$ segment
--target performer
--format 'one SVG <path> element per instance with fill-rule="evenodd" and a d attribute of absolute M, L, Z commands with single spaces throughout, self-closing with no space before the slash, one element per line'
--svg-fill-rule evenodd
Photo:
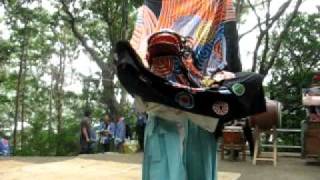
<path fill-rule="evenodd" d="M 227 61 L 232 61 L 229 65 L 231 71 L 240 71 L 241 67 L 238 55 L 238 49 L 237 42 L 233 41 L 237 38 L 237 33 L 235 29 L 234 16 L 234 12 L 231 6 L 232 1 L 194 0 L 176 0 L 172 1 L 150 0 L 146 0 L 145 5 L 140 8 L 135 31 L 131 42 L 143 58 L 146 52 L 147 42 L 147 38 L 153 33 L 162 29 L 170 29 L 184 36 L 192 36 L 197 42 L 199 46 L 195 49 L 195 53 L 198 57 L 197 66 L 204 68 L 205 64 L 212 60 L 207 71 L 215 71 L 220 66 L 228 66 Z M 216 161 L 216 153 L 217 143 L 214 134 L 200 128 L 188 119 L 181 117 L 180 121 L 174 121 L 169 117 L 165 119 L 158 117 L 159 113 L 155 114 L 151 113 L 146 129 L 145 143 L 145 151 L 143 165 L 143 180 L 181 180 L 212 180 L 217 179 Z M 174 119 L 179 120 L 178 113 Z M 224 36 L 227 33 L 232 36 Z"/>
<path fill-rule="evenodd" d="M 133 36 L 130 42 L 134 50 L 128 44 L 120 42 L 116 49 L 116 57 L 118 61 L 118 76 L 120 81 L 129 92 L 135 96 L 136 106 L 142 112 L 147 111 L 149 116 L 145 132 L 145 150 L 143 164 L 143 180 L 217 180 L 216 157 L 217 142 L 214 133 L 218 125 L 224 120 L 244 117 L 250 114 L 265 111 L 265 105 L 260 75 L 250 74 L 232 73 L 241 71 L 238 49 L 238 39 L 234 11 L 231 0 L 145 0 L 144 5 L 138 9 L 138 15 Z M 163 46 L 159 43 L 154 46 L 152 44 L 162 39 L 170 42 Z M 178 50 L 177 55 L 171 55 Z"/>

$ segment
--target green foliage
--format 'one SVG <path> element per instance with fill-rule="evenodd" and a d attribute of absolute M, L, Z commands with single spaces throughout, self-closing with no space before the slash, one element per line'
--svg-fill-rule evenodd
<path fill-rule="evenodd" d="M 271 93 L 271 97 L 276 99 L 283 103 L 284 107 L 283 114 L 283 125 L 287 128 L 300 128 L 300 122 L 306 119 L 306 114 L 301 101 L 302 93 L 302 89 L 309 86 L 313 72 L 320 70 L 320 37 L 320 14 L 314 14 L 310 15 L 304 14 L 300 14 L 294 19 L 293 23 L 284 39 L 282 47 L 275 65 L 272 71 L 272 81 L 268 84 L 268 89 Z"/>
<path fill-rule="evenodd" d="M 69 155 L 67 156 L 73 155 L 77 155 L 79 152 L 80 147 L 79 146 L 79 142 L 80 138 L 79 129 L 80 129 L 79 124 L 76 120 L 76 123 L 73 118 L 71 119 L 69 119 L 69 123 L 65 124 L 65 127 L 62 133 L 61 134 L 56 136 L 56 140 L 61 142 L 61 144 L 60 144 L 62 148 L 58 150 L 56 155 Z"/>
<path fill-rule="evenodd" d="M 135 127 L 137 119 L 137 117 L 135 113 L 131 104 L 128 103 L 124 105 L 126 106 L 122 108 L 122 110 L 121 114 L 124 114 L 125 116 L 126 125 L 127 123 L 132 130 Z"/>
<path fill-rule="evenodd" d="M 12 48 L 13 48 L 10 43 L 9 41 L 0 39 L 0 68 L 2 63 L 3 64 L 8 60 L 10 55 L 12 52 Z M 0 79 L 1 81 L 1 76 Z"/>

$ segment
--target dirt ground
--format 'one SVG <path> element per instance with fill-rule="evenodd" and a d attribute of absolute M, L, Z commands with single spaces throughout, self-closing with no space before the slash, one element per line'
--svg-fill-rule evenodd
<path fill-rule="evenodd" d="M 0 180 L 102 180 L 141 180 L 141 171 L 142 153 L 127 155 L 110 153 L 106 154 L 83 155 L 75 157 L 28 157 L 0 158 Z M 249 156 L 247 161 L 232 161 L 227 159 L 223 161 L 218 161 L 218 168 L 219 172 L 218 176 L 218 180 L 303 180 L 320 180 L 320 168 L 319 164 L 309 164 L 304 160 L 298 157 L 279 157 L 278 165 L 275 168 L 270 162 L 259 162 L 257 166 L 252 165 Z"/>
<path fill-rule="evenodd" d="M 76 157 L 24 157 L 4 158 L 0 159 L 0 179 L 7 180 L 74 180 L 99 180 L 103 179 L 108 180 L 137 180 L 141 179 L 141 168 L 142 154 L 125 155 L 115 154 L 97 154 L 93 155 L 83 155 Z M 219 172 L 219 180 L 234 180 L 238 179 L 240 175 L 239 173 Z"/>
<path fill-rule="evenodd" d="M 218 169 L 221 170 L 231 172 L 236 172 L 241 174 L 241 177 L 237 180 L 320 180 L 320 166 L 318 160 L 312 160 L 308 161 L 297 156 L 292 157 L 288 156 L 282 157 L 284 156 L 278 156 L 278 162 L 276 167 L 272 166 L 272 162 L 261 161 L 257 162 L 257 165 L 253 165 L 251 160 L 248 156 L 247 161 L 233 161 L 227 160 L 218 162 Z"/>

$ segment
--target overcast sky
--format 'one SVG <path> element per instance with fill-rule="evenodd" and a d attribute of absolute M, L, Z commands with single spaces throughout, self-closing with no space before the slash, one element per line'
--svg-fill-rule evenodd
<path fill-rule="evenodd" d="M 252 63 L 252 54 L 255 47 L 256 40 L 257 34 L 258 36 L 258 31 L 251 32 L 253 33 L 247 35 L 241 39 L 239 43 L 240 47 L 241 58 L 243 66 L 243 69 L 251 69 Z M 318 12 L 317 8 L 320 4 L 320 0 L 303 0 L 303 4 L 301 5 L 300 10 L 301 12 L 312 13 Z M 245 32 L 252 27 L 257 24 L 257 20 L 254 14 L 252 13 L 251 13 L 246 16 L 247 20 L 246 23 L 240 26 L 239 33 L 240 34 L 243 32 Z M 285 2 L 287 0 L 273 0 L 271 4 L 271 13 L 274 14 L 281 4 Z M 294 2 L 291 5 L 289 10 L 286 11 L 288 12 L 292 12 L 293 6 L 294 6 L 296 1 L 292 1 Z"/>

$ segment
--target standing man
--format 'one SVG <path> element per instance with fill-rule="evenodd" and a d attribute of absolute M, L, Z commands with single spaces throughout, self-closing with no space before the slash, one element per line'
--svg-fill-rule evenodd
<path fill-rule="evenodd" d="M 100 131 L 99 129 L 100 139 L 100 144 L 101 144 L 103 148 L 103 152 L 109 152 L 110 150 L 110 144 L 113 138 L 114 134 L 114 128 L 115 130 L 114 124 L 115 123 L 111 122 L 110 117 L 107 115 L 105 115 L 100 125 Z"/>
<path fill-rule="evenodd" d="M 116 125 L 113 119 L 110 118 L 110 115 L 109 117 L 110 119 L 107 129 L 109 141 L 109 142 L 110 149 L 108 150 L 114 151 L 115 147 L 114 148 L 114 143 L 115 135 Z"/>
<path fill-rule="evenodd" d="M 92 130 L 91 125 L 91 112 L 88 110 L 87 109 L 84 113 L 84 118 L 81 120 L 80 125 L 80 154 L 88 154 L 92 153 L 91 144 L 91 134 Z"/>
<path fill-rule="evenodd" d="M 124 119 L 124 117 L 118 117 L 117 119 L 115 131 L 115 141 L 114 139 L 115 146 L 117 151 L 122 153 L 124 152 L 124 148 L 123 146 L 126 136 L 126 125 Z"/>

